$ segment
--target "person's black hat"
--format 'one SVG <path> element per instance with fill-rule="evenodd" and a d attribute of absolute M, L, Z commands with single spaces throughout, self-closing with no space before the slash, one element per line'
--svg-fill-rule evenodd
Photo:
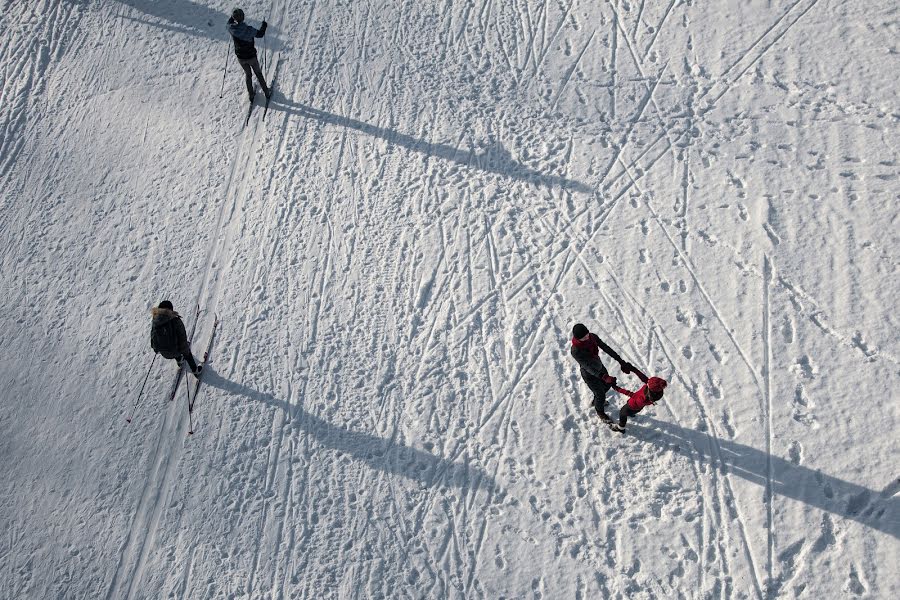
<path fill-rule="evenodd" d="M 245 16 L 243 10 L 239 8 L 235 8 L 232 13 L 232 19 L 239 23 L 243 22 Z"/>
<path fill-rule="evenodd" d="M 584 324 L 578 323 L 573 327 L 572 331 L 573 337 L 580 339 L 589 333 L 588 329 Z"/>
<path fill-rule="evenodd" d="M 173 310 L 174 309 L 173 305 L 170 301 L 166 300 L 165 300 L 161 302 L 160 303 L 158 307 L 158 308 L 163 309 Z"/>

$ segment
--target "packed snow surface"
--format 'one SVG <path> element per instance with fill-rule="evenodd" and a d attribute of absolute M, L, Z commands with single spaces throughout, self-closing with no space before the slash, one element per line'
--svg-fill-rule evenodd
<path fill-rule="evenodd" d="M 900 435 L 898 96 L 900 8 L 890 0 L 253 0 L 242 3 L 249 25 L 271 24 L 257 45 L 261 64 L 276 91 L 264 120 L 261 95 L 246 125 L 248 96 L 224 26 L 234 4 L 218 0 L 6 0 L 0 42 L 0 248 L 3 309 L 0 321 L 0 599 L 546 598 L 897 598 L 900 594 Z M 630 421 L 623 436 L 601 424 L 569 352 L 571 327 L 581 321 L 628 360 L 670 382 L 664 401 Z M 149 309 L 170 299 L 191 327 L 200 304 L 194 354 L 203 355 L 217 314 L 221 321 L 190 425 L 184 387 L 168 402 L 176 364 L 156 360 L 132 424 L 125 422 L 151 364 Z M 640 383 L 606 358 L 611 374 L 630 390 Z M 609 412 L 615 417 L 624 398 L 609 392 Z"/>

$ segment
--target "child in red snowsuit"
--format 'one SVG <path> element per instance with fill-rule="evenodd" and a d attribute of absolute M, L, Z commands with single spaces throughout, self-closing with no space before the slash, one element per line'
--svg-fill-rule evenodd
<path fill-rule="evenodd" d="M 667 387 L 667 383 L 663 378 L 653 377 L 648 378 L 643 373 L 634 368 L 633 373 L 640 378 L 644 385 L 636 392 L 631 392 L 622 388 L 615 386 L 617 391 L 629 397 L 628 401 L 620 408 L 619 421 L 619 427 L 624 429 L 628 416 L 633 416 L 640 412 L 643 408 L 654 404 L 662 398 L 665 387 Z"/>

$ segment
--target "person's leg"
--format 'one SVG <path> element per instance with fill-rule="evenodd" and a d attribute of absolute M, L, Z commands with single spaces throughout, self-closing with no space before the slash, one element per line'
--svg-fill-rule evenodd
<path fill-rule="evenodd" d="M 239 63 L 245 73 L 245 81 L 248 93 L 252 101 L 254 94 L 252 83 L 251 67 L 247 60 L 238 60 Z"/>
<path fill-rule="evenodd" d="M 192 373 L 197 370 L 197 365 L 194 357 L 191 352 L 186 352 L 188 353 L 182 355 L 182 359 L 186 361 Z"/>
<path fill-rule="evenodd" d="M 593 400 L 592 405 L 600 418 L 605 421 L 611 420 L 605 412 L 606 398 L 606 394 L 610 387 L 599 379 L 582 372 L 582 377 L 585 382 L 593 394 Z"/>
<path fill-rule="evenodd" d="M 631 412 L 627 402 L 620 408 L 619 421 L 619 425 L 624 428 L 627 422 L 627 417 L 631 416 Z"/>
<path fill-rule="evenodd" d="M 253 58 L 250 65 L 255 73 L 258 80 L 265 95 L 268 97 L 270 92 L 262 72 L 257 58 Z"/>
<path fill-rule="evenodd" d="M 600 396 L 595 394 L 594 399 L 592 404 L 599 417 L 604 421 L 611 421 L 610 417 L 606 414 L 605 410 L 605 406 L 606 402 L 605 396 Z"/>

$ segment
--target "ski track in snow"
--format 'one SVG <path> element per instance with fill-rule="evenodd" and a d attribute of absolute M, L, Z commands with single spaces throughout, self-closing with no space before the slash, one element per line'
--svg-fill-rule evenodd
<path fill-rule="evenodd" d="M 0 46 L 1 282 L 20 311 L 0 321 L 0 377 L 10 391 L 11 416 L 0 419 L 10 489 L 0 497 L 2 597 L 210 598 L 565 597 L 893 597 L 900 587 L 888 567 L 897 556 L 897 481 L 890 465 L 892 405 L 875 398 L 885 424 L 856 418 L 860 380 L 897 381 L 898 357 L 889 307 L 896 265 L 889 212 L 898 181 L 890 78 L 863 68 L 882 52 L 893 56 L 890 7 L 814 0 L 734 3 L 718 12 L 693 2 L 497 0 L 415 2 L 269 1 L 244 8 L 252 25 L 267 17 L 271 32 L 259 44 L 264 68 L 280 73 L 266 120 L 257 105 L 247 125 L 242 75 L 231 56 L 221 101 L 224 8 L 199 2 L 75 2 L 42 0 L 8 6 L 9 38 Z M 194 348 L 205 348 L 215 312 L 223 318 L 188 436 L 182 393 L 171 404 L 158 401 L 172 374 L 168 364 L 149 379 L 147 399 L 132 427 L 113 425 L 145 362 L 146 308 L 163 297 L 203 307 Z M 600 427 L 568 351 L 568 332 L 575 321 L 584 321 L 631 361 L 671 382 L 663 403 L 630 421 L 624 437 Z M 128 375 L 114 378 L 103 367 L 112 356 Z M 38 359 L 49 376 L 43 383 L 27 372 Z"/>

